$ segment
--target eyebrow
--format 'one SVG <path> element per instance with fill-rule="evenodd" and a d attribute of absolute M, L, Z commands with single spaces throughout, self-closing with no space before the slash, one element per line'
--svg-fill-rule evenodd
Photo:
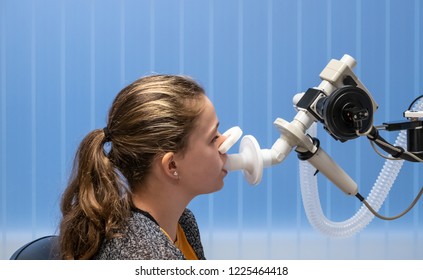
<path fill-rule="evenodd" d="M 209 136 L 213 134 L 217 131 L 220 124 L 218 121 L 217 124 L 214 126 L 216 127 L 214 127 L 210 130 L 208 134 Z"/>

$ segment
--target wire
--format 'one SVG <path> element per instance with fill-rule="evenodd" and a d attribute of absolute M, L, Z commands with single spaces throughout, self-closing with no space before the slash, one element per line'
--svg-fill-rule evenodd
<path fill-rule="evenodd" d="M 369 139 L 370 143 L 372 147 L 377 154 L 383 158 L 390 160 L 403 160 L 400 158 L 395 158 L 391 156 L 393 155 L 385 155 L 383 154 L 376 148 L 375 143 L 376 142 L 384 146 L 394 150 L 398 153 L 401 153 L 402 151 L 394 146 L 391 145 L 385 142 L 375 138 Z M 356 131 L 356 134 L 359 136 L 369 136 L 368 133 L 363 133 L 363 134 L 358 131 Z"/>
<path fill-rule="evenodd" d="M 372 147 L 377 154 L 383 158 L 390 160 L 403 160 L 400 158 L 395 158 L 390 155 L 385 155 L 380 152 L 375 145 L 374 141 L 370 141 L 370 143 Z"/>
<path fill-rule="evenodd" d="M 384 141 L 379 140 L 381 139 L 377 139 L 373 141 L 376 142 L 381 145 L 383 146 L 391 149 L 398 153 L 400 153 L 403 151 L 397 147 L 394 146 Z"/>
<path fill-rule="evenodd" d="M 416 99 L 413 100 L 408 109 L 408 110 L 412 110 L 411 109 L 414 104 L 415 103 L 420 99 L 423 97 L 423 95 L 418 96 Z"/>
<path fill-rule="evenodd" d="M 423 159 L 420 158 L 413 153 L 406 151 L 403 153 L 411 157 L 417 161 L 418 162 L 423 162 Z"/>
<path fill-rule="evenodd" d="M 371 137 L 373 138 L 369 138 L 371 144 L 371 145 L 376 153 L 383 158 L 391 160 L 401 160 L 401 158 L 397 158 L 389 156 L 387 156 L 383 154 L 377 150 L 373 142 L 377 142 L 377 144 L 381 145 L 400 154 L 404 154 L 412 158 L 418 162 L 423 162 L 423 159 L 411 152 L 405 150 L 401 150 L 401 149 L 387 142 L 377 138 Z M 369 131 L 365 133 L 360 133 L 357 129 L 355 133 L 359 136 L 367 136 L 369 137 L 370 129 Z"/>
<path fill-rule="evenodd" d="M 376 212 L 368 202 L 358 193 L 356 195 L 357 198 L 367 207 L 369 211 L 377 217 L 383 220 L 394 220 L 399 218 L 403 216 L 409 212 L 415 205 L 423 194 L 423 187 L 422 187 L 419 192 L 415 199 L 412 202 L 407 209 L 406 209 L 401 213 L 395 216 L 389 217 L 384 216 Z"/>
<path fill-rule="evenodd" d="M 356 134 L 356 135 L 361 136 L 368 136 L 371 132 L 373 128 L 373 126 L 371 126 L 366 132 L 362 133 L 357 129 L 355 130 Z"/>
<path fill-rule="evenodd" d="M 399 153 L 402 153 L 409 156 L 410 157 L 414 159 L 418 162 L 423 162 L 423 159 L 420 158 L 414 154 L 405 150 L 403 151 L 400 149 L 390 144 L 380 140 L 381 139 L 377 139 L 374 141 L 386 147 L 394 150 Z"/>

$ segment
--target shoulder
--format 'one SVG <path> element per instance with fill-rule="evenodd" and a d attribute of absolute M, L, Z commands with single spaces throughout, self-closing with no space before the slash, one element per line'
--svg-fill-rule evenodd
<path fill-rule="evenodd" d="M 186 208 L 183 213 L 179 221 L 181 223 L 197 223 L 195 217 L 193 213 L 190 209 Z"/>
<path fill-rule="evenodd" d="M 184 231 L 187 236 L 190 235 L 199 236 L 199 230 L 197 222 L 195 217 L 191 210 L 187 209 L 185 209 L 179 221 L 180 224 L 184 230 Z"/>
<path fill-rule="evenodd" d="M 126 226 L 118 237 L 115 237 L 104 241 L 104 242 L 95 258 L 98 259 L 182 259 L 183 255 L 172 245 L 167 237 L 163 233 L 158 225 L 149 218 L 140 212 L 135 210 L 129 218 Z"/>

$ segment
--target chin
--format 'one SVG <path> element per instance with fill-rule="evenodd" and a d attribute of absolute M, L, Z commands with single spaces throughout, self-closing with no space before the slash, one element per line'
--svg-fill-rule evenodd
<path fill-rule="evenodd" d="M 224 182 L 222 180 L 221 184 L 218 185 L 216 189 L 216 191 L 220 191 L 223 187 L 224 186 Z"/>
<path fill-rule="evenodd" d="M 222 181 L 221 183 L 213 187 L 213 189 L 211 189 L 211 190 L 204 193 L 205 194 L 209 194 L 220 191 L 223 188 L 224 184 Z"/>

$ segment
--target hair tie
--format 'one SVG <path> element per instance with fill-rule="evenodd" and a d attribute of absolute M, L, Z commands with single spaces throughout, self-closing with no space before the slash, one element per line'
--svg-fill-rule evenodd
<path fill-rule="evenodd" d="M 104 136 L 104 142 L 106 143 L 111 141 L 111 136 L 109 131 L 107 127 L 105 127 L 103 128 Z"/>

